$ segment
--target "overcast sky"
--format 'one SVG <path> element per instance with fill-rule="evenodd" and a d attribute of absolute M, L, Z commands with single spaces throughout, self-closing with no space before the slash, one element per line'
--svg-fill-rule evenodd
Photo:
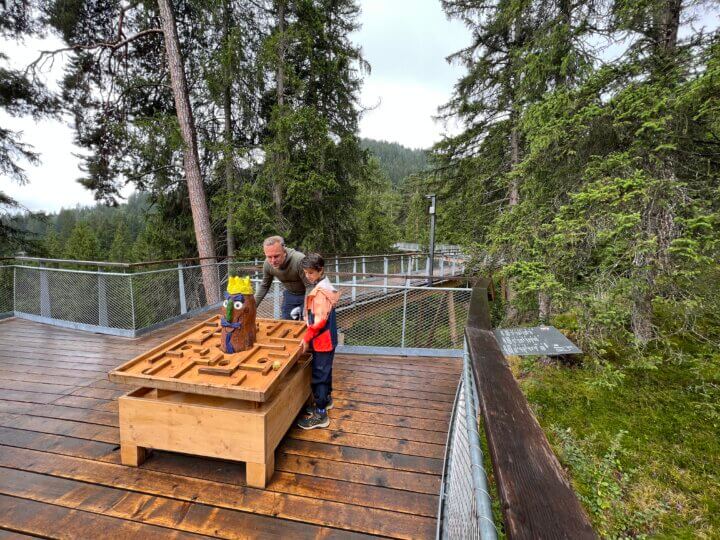
<path fill-rule="evenodd" d="M 433 120 L 439 106 L 449 98 L 454 83 L 461 74 L 461 69 L 446 64 L 445 57 L 466 44 L 470 34 L 460 22 L 447 20 L 438 0 L 360 0 L 362 12 L 360 20 L 362 27 L 353 37 L 353 41 L 361 46 L 365 57 L 372 66 L 372 73 L 366 76 L 360 102 L 367 109 L 360 122 L 360 136 L 396 142 L 415 148 L 427 148 L 441 137 L 443 126 Z M 35 122 L 31 119 L 14 119 L 0 112 L 0 122 L 3 127 L 23 131 L 25 142 L 32 144 L 41 156 L 42 163 L 38 166 L 26 165 L 30 184 L 20 187 L 6 178 L 0 176 L 0 190 L 10 194 L 30 210 L 56 211 L 62 208 L 95 203 L 91 193 L 75 181 L 79 175 L 78 160 L 72 155 L 81 151 L 72 144 L 73 134 L 68 120 Z M 31 40 L 22 45 L 3 43 L 2 47 L 15 66 L 24 66 L 36 58 L 38 48 L 50 49 L 59 44 Z M 61 72 L 58 64 L 49 77 L 50 81 Z"/>
<path fill-rule="evenodd" d="M 360 18 L 361 29 L 353 35 L 353 41 L 361 46 L 365 57 L 372 67 L 371 74 L 366 76 L 361 96 L 362 106 L 367 109 L 360 122 L 360 136 L 396 142 L 414 148 L 427 148 L 440 139 L 446 127 L 433 119 L 438 107 L 449 99 L 455 82 L 463 73 L 462 68 L 447 64 L 445 57 L 470 43 L 470 33 L 461 22 L 447 20 L 438 0 L 359 0 L 362 10 Z M 0 126 L 24 132 L 24 141 L 33 145 L 41 155 L 42 163 L 38 166 L 26 165 L 30 185 L 18 186 L 6 178 L 0 176 L 0 190 L 10 194 L 30 210 L 56 211 L 63 207 L 93 204 L 92 194 L 75 181 L 81 173 L 78 169 L 78 159 L 72 155 L 81 151 L 72 144 L 73 133 L 68 120 L 35 122 L 31 119 L 11 119 L 0 110 Z M 11 59 L 14 66 L 23 67 L 36 58 L 38 48 L 52 49 L 61 46 L 58 40 L 43 43 L 31 40 L 24 44 L 0 43 L 0 47 Z M 696 14 L 695 28 L 704 26 L 708 30 L 717 28 L 719 12 L 702 7 Z M 53 79 L 62 74 L 59 61 L 49 76 L 49 85 L 54 88 Z M 606 59 L 616 53 L 605 52 Z M 446 126 L 452 132 L 455 126 Z"/>

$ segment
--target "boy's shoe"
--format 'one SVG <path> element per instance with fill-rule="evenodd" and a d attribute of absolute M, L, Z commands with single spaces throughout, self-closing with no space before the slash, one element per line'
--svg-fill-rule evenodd
<path fill-rule="evenodd" d="M 320 414 L 319 410 L 315 410 L 309 417 L 301 419 L 298 423 L 297 426 L 304 430 L 308 430 L 318 428 L 324 428 L 329 426 L 330 422 L 329 418 L 326 412 Z"/>
<path fill-rule="evenodd" d="M 314 405 L 310 405 L 305 408 L 303 412 L 304 416 L 308 416 L 312 415 L 315 410 L 316 409 Z M 334 403 L 332 397 L 330 397 L 328 402 L 326 406 L 326 410 L 330 410 L 334 407 Z"/>

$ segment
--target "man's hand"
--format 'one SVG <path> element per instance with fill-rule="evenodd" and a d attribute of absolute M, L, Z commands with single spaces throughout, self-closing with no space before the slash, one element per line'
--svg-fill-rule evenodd
<path fill-rule="evenodd" d="M 302 341 L 301 344 L 301 349 L 302 353 L 304 353 L 308 352 L 309 348 L 309 343 L 304 341 Z"/>

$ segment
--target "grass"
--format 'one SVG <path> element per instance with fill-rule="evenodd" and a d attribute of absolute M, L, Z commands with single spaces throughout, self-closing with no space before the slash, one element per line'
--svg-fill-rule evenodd
<path fill-rule="evenodd" d="M 573 483 L 599 534 L 604 538 L 720 538 L 720 353 L 714 356 L 664 364 L 653 370 L 622 369 L 622 376 L 613 378 L 611 384 L 593 368 L 561 366 L 512 357 L 510 365 L 562 464 L 568 469 Z"/>

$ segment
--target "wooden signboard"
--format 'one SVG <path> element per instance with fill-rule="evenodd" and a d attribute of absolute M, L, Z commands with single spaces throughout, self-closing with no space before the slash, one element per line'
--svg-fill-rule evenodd
<path fill-rule="evenodd" d="M 220 318 L 219 314 L 120 366 L 109 374 L 110 381 L 160 389 L 260 402 L 266 401 L 276 390 L 279 382 L 294 364 L 300 354 L 300 342 L 307 328 L 303 322 L 267 319 L 256 319 L 256 342 L 249 350 L 230 354 L 222 352 Z"/>

